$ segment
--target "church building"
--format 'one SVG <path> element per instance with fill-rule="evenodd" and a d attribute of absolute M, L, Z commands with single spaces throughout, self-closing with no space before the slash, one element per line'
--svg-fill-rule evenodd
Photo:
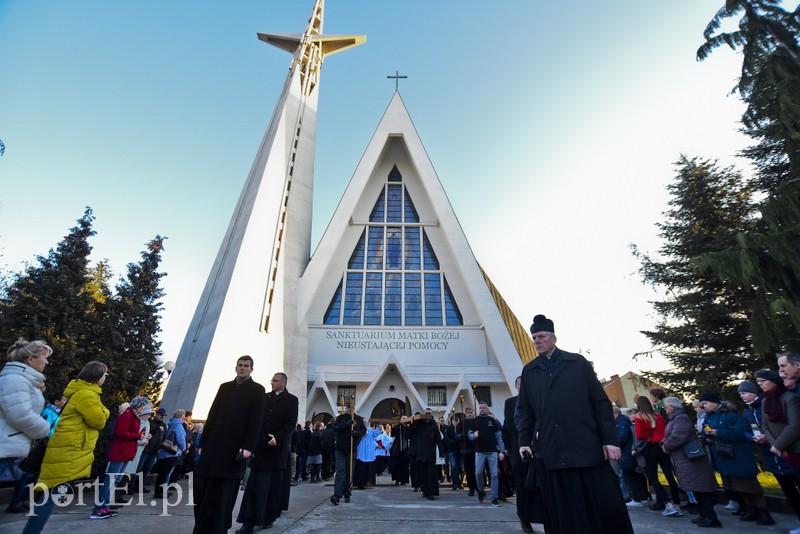
<path fill-rule="evenodd" d="M 364 36 L 327 36 L 322 33 L 323 0 L 317 0 L 303 35 L 259 34 L 259 38 L 294 54 L 285 86 L 243 191 L 184 342 L 164 396 L 165 407 L 191 409 L 199 420 L 205 417 L 218 385 L 230 379 L 238 355 L 251 354 L 262 383 L 278 370 L 289 375 L 289 388 L 300 400 L 300 418 L 328 421 L 345 402 L 354 402 L 358 412 L 368 419 L 387 421 L 428 407 L 444 416 L 486 400 L 502 420 L 504 399 L 516 394 L 513 380 L 536 354 L 527 329 L 520 324 L 477 261 L 401 97 L 395 91 L 314 254 L 310 255 L 311 201 L 317 99 L 322 61 L 328 55 L 365 42 Z"/>

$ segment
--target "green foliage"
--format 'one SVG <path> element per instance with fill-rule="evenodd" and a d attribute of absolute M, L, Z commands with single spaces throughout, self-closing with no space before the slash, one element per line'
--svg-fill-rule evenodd
<path fill-rule="evenodd" d="M 158 272 L 164 240 L 159 236 L 149 242 L 140 262 L 129 264 L 126 278 L 120 280 L 113 293 L 108 286 L 112 275 L 105 260 L 91 267 L 89 257 L 92 249 L 88 239 L 94 235 L 92 210 L 88 209 L 55 249 L 9 279 L 0 293 L 0 332 L 7 348 L 19 335 L 29 340 L 43 339 L 55 350 L 45 371 L 48 391 L 61 391 L 85 364 L 92 360 L 102 361 L 109 366 L 111 373 L 103 387 L 102 401 L 111 409 L 137 395 L 146 395 L 154 399 L 160 387 L 161 374 L 159 370 L 160 344 L 156 339 L 163 292 L 159 285 L 164 273 Z"/>
<path fill-rule="evenodd" d="M 751 289 L 726 282 L 708 269 L 698 268 L 697 260 L 708 253 L 729 251 L 735 248 L 738 234 L 753 226 L 751 192 L 739 173 L 730 168 L 719 168 L 715 162 L 682 156 L 676 164 L 676 178 L 668 187 L 671 197 L 664 222 L 657 224 L 663 244 L 657 258 L 641 252 L 633 245 L 633 253 L 641 263 L 640 274 L 644 282 L 663 292 L 665 298 L 652 303 L 659 319 L 654 330 L 642 332 L 651 340 L 654 350 L 643 355 L 661 354 L 674 366 L 670 370 L 648 374 L 648 378 L 677 392 L 692 394 L 711 389 L 716 390 L 742 373 L 751 374 L 765 364 L 752 356 L 748 324 L 748 314 L 752 293 Z"/>
<path fill-rule="evenodd" d="M 765 197 L 759 207 L 760 220 L 737 238 L 737 247 L 733 250 L 711 254 L 698 262 L 703 267 L 713 269 L 719 276 L 739 285 L 753 287 L 754 294 L 750 326 L 756 351 L 764 355 L 785 349 L 797 350 L 800 345 L 800 274 L 798 263 L 800 246 L 800 91 L 800 7 L 791 13 L 784 10 L 778 0 L 729 0 L 708 25 L 705 33 L 706 41 L 698 51 L 698 60 L 705 59 L 711 51 L 724 44 L 742 52 L 742 69 L 737 89 L 747 107 L 742 119 L 743 131 L 757 142 L 742 153 L 754 163 L 757 173 L 752 186 Z M 742 14 L 737 32 L 717 33 L 724 19 Z"/>

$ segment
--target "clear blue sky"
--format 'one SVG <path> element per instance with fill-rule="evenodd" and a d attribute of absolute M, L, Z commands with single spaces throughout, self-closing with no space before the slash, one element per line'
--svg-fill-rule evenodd
<path fill-rule="evenodd" d="M 317 136 L 314 242 L 320 237 L 395 88 L 385 76 L 397 70 L 408 76 L 399 89 L 478 259 L 525 326 L 536 312 L 553 317 L 562 348 L 588 352 L 601 376 L 654 366 L 656 362 L 630 362 L 631 355 L 650 347 L 638 331 L 652 326 L 651 291 L 640 284 L 628 243 L 653 251 L 658 247 L 655 224 L 667 206 L 664 187 L 673 176 L 672 164 L 682 152 L 742 165 L 734 156 L 747 142 L 736 130 L 743 106 L 729 93 L 738 75 L 739 56 L 721 49 L 703 64 L 694 60 L 706 24 L 723 0 L 674 0 L 666 7 L 639 0 L 550 2 L 535 0 L 404 0 L 327 0 L 325 33 L 366 33 L 367 44 L 327 59 L 322 74 Z M 167 237 L 163 268 L 166 272 L 162 338 L 166 359 L 174 359 L 288 70 L 290 55 L 257 40 L 256 32 L 297 33 L 304 28 L 313 0 L 125 2 L 40 0 L 35 2 L 0 0 L 0 137 L 7 146 L 0 163 L 0 264 L 14 271 L 55 245 L 89 205 L 96 215 L 93 259 L 107 258 L 118 275 L 156 233 Z"/>

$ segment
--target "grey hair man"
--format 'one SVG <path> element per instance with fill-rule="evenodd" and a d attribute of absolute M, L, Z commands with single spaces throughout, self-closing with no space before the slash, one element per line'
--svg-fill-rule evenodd
<path fill-rule="evenodd" d="M 800 377 L 800 354 L 789 352 L 777 353 L 777 360 L 780 376 L 783 378 L 789 378 L 797 381 Z"/>

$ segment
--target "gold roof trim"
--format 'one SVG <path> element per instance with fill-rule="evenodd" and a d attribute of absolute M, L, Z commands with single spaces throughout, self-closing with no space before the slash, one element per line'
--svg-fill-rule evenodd
<path fill-rule="evenodd" d="M 481 266 L 479 267 L 494 300 L 502 317 L 523 364 L 528 363 L 538 356 L 535 347 L 527 329 L 523 326 L 513 312 Z"/>

